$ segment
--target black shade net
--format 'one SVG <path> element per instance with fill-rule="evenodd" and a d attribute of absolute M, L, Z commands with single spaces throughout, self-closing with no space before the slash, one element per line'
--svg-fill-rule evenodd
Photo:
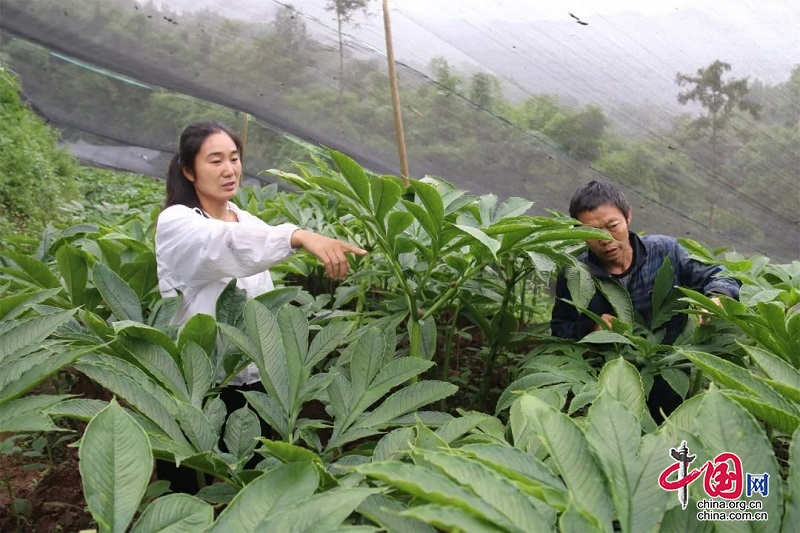
<path fill-rule="evenodd" d="M 754 43 L 713 40 L 672 46 L 672 55 L 657 55 L 672 44 L 667 30 L 641 33 L 626 25 L 624 16 L 586 19 L 564 13 L 564 20 L 533 22 L 514 16 L 515 2 L 489 2 L 498 13 L 468 11 L 475 1 L 464 3 L 464 12 L 447 17 L 433 1 L 430 16 L 403 4 L 392 10 L 402 113 L 411 178 L 435 174 L 475 194 L 493 193 L 502 198 L 519 196 L 535 201 L 534 212 L 565 211 L 574 189 L 592 178 L 612 181 L 623 187 L 634 209 L 634 230 L 691 238 L 713 246 L 728 246 L 747 255 L 760 252 L 780 261 L 793 259 L 800 243 L 797 181 L 800 163 L 800 69 L 790 67 L 800 56 L 764 66 L 763 77 L 750 76 L 747 97 L 760 105 L 758 118 L 738 107 L 703 124 L 707 110 L 696 103 L 681 107 L 675 96 L 691 87 L 676 85 L 677 70 L 687 75 Z M 246 135 L 246 169 L 250 180 L 271 181 L 261 170 L 291 167 L 292 161 L 307 160 L 309 151 L 324 146 L 342 151 L 375 173 L 400 173 L 380 3 L 376 2 L 203 0 L 140 3 L 133 0 L 0 0 L 0 58 L 19 77 L 24 95 L 37 112 L 62 130 L 62 138 L 84 162 L 162 177 L 183 126 L 199 119 L 217 119 Z M 632 66 L 618 59 L 637 46 L 640 52 Z M 697 46 L 705 46 L 706 56 L 691 55 Z M 741 76 L 734 65 L 729 77 Z"/>

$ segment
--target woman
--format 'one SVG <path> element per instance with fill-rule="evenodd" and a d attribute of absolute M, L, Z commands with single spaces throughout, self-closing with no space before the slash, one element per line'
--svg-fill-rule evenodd
<path fill-rule="evenodd" d="M 236 278 L 238 286 L 251 298 L 274 288 L 268 268 L 290 256 L 297 249 L 302 247 L 321 260 L 328 275 L 335 280 L 345 277 L 349 267 L 345 253 L 364 255 L 366 251 L 354 245 L 301 229 L 292 224 L 269 225 L 230 202 L 237 192 L 241 178 L 243 146 L 239 137 L 222 125 L 214 122 L 200 122 L 188 126 L 181 135 L 179 151 L 170 162 L 166 183 L 166 203 L 157 220 L 155 242 L 159 288 L 163 297 L 182 295 L 182 305 L 173 322 L 183 326 L 194 314 L 203 313 L 215 316 L 216 301 L 230 280 Z M 257 369 L 253 363 L 231 380 L 232 387 L 228 387 L 221 393 L 230 413 L 245 404 L 241 391 L 255 388 L 262 391 Z M 172 490 L 182 490 L 174 485 Z"/>

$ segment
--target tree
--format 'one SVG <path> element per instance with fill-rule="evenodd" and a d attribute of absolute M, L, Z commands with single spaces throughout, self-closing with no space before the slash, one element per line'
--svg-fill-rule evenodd
<path fill-rule="evenodd" d="M 580 161 L 587 163 L 593 163 L 601 154 L 605 135 L 609 122 L 601 107 L 590 105 L 577 112 L 572 112 L 565 110 L 555 114 L 541 131 L 559 144 L 562 149 Z"/>
<path fill-rule="evenodd" d="M 562 112 L 564 108 L 560 103 L 560 99 L 558 95 L 549 93 L 540 93 L 532 96 L 525 100 L 520 107 L 518 123 L 526 129 L 541 132 L 554 116 Z"/>
<path fill-rule="evenodd" d="M 472 76 L 470 80 L 469 97 L 470 101 L 479 107 L 488 111 L 492 111 L 500 97 L 500 83 L 497 77 L 486 73 L 478 72 Z"/>
<path fill-rule="evenodd" d="M 333 11 L 336 15 L 338 39 L 339 57 L 339 78 L 338 82 L 339 88 L 339 95 L 340 107 L 343 103 L 344 83 L 344 59 L 343 36 L 342 29 L 344 25 L 351 22 L 356 12 L 360 11 L 365 14 L 370 0 L 330 0 L 326 7 L 326 10 Z"/>
<path fill-rule="evenodd" d="M 463 80 L 454 73 L 453 73 L 448 61 L 443 56 L 436 56 L 430 60 L 430 67 L 433 72 L 433 80 L 441 87 L 444 94 L 454 93 L 458 93 Z"/>
<path fill-rule="evenodd" d="M 675 82 L 680 86 L 687 85 L 691 88 L 677 95 L 678 102 L 684 105 L 691 101 L 699 103 L 705 109 L 705 114 L 694 120 L 691 125 L 701 131 L 710 132 L 711 163 L 710 168 L 712 182 L 717 182 L 722 161 L 722 152 L 720 144 L 720 134 L 737 110 L 748 113 L 754 118 L 758 118 L 759 106 L 748 99 L 748 78 L 735 78 L 723 81 L 723 74 L 731 70 L 731 65 L 717 59 L 707 67 L 698 69 L 695 77 L 678 73 Z M 709 225 L 713 227 L 716 191 L 711 187 L 709 206 Z"/>

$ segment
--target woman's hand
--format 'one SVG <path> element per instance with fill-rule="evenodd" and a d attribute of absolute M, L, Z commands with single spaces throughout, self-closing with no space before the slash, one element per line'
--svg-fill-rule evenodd
<path fill-rule="evenodd" d="M 306 230 L 298 229 L 292 234 L 291 241 L 292 248 L 303 248 L 321 260 L 329 277 L 336 280 L 345 278 L 349 265 L 345 253 L 352 253 L 361 256 L 366 255 L 367 251 L 347 242 L 331 238 Z"/>

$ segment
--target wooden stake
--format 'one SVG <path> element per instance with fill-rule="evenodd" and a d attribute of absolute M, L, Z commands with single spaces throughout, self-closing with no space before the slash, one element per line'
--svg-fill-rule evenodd
<path fill-rule="evenodd" d="M 401 111 L 397 76 L 395 66 L 388 1 L 389 0 L 383 0 L 383 10 L 388 66 L 394 115 L 394 120 L 396 133 L 401 176 L 405 185 L 408 186 L 409 182 L 408 178 L 409 174 Z"/>
<path fill-rule="evenodd" d="M 248 132 L 249 114 L 244 112 L 242 114 L 242 132 L 240 137 L 244 148 L 246 148 L 247 138 Z"/>

